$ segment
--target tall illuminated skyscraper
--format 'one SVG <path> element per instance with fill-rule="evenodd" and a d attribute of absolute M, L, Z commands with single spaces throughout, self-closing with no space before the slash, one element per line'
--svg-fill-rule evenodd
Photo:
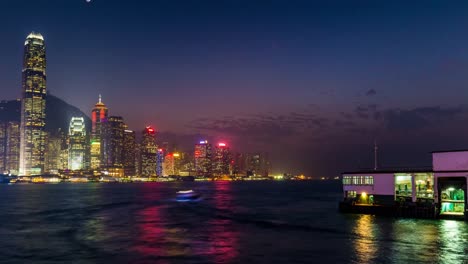
<path fill-rule="evenodd" d="M 196 144 L 195 147 L 194 158 L 195 156 L 195 167 L 197 175 L 198 176 L 204 176 L 208 177 L 212 176 L 212 149 L 211 144 L 209 144 L 207 140 L 204 140 L 199 142 L 199 144 Z"/>
<path fill-rule="evenodd" d="M 165 155 L 165 150 L 161 148 L 159 148 L 157 154 L 157 158 L 156 175 L 159 177 L 163 176 L 163 167 Z"/>
<path fill-rule="evenodd" d="M 135 176 L 136 174 L 136 151 L 137 153 L 136 144 L 136 137 L 135 132 L 131 130 L 126 129 L 124 130 L 123 149 L 123 158 L 124 172 L 125 176 Z"/>
<path fill-rule="evenodd" d="M 81 170 L 85 169 L 86 161 L 86 153 L 87 145 L 85 123 L 83 117 L 72 117 L 70 122 L 69 133 L 69 142 L 68 161 L 69 169 L 74 170 Z"/>
<path fill-rule="evenodd" d="M 140 166 L 140 170 L 141 176 L 148 177 L 156 177 L 157 158 L 158 150 L 156 142 L 156 132 L 154 128 L 148 126 L 143 130 L 142 135 L 142 141 L 140 147 L 140 156 L 141 154 L 140 162 L 141 162 Z"/>
<path fill-rule="evenodd" d="M 102 142 L 103 142 L 104 155 L 101 166 L 107 168 L 112 168 L 110 167 L 119 168 L 123 168 L 123 155 L 124 139 L 124 135 L 125 125 L 122 117 L 118 116 L 110 116 L 108 120 L 104 127 L 104 134 Z"/>
<path fill-rule="evenodd" d="M 11 121 L 7 122 L 0 122 L 0 173 L 7 172 L 16 175 L 18 174 L 19 164 L 20 135 L 20 123 L 16 121 Z"/>
<path fill-rule="evenodd" d="M 230 150 L 226 143 L 218 143 L 216 146 L 213 161 L 213 171 L 216 176 L 219 176 L 226 175 L 230 174 L 231 164 L 231 159 Z"/>
<path fill-rule="evenodd" d="M 6 170 L 10 173 L 16 175 L 18 174 L 19 170 L 20 145 L 20 122 L 15 121 L 11 121 L 7 123 L 6 138 L 7 139 L 6 146 Z"/>
<path fill-rule="evenodd" d="M 23 91 L 22 98 L 21 121 L 20 136 L 21 134 L 20 151 L 20 174 L 28 176 L 40 174 L 44 173 L 46 132 L 44 131 L 45 123 L 46 85 L 46 52 L 44 39 L 41 34 L 33 32 L 27 36 L 25 43 L 22 76 L 22 85 Z"/>
<path fill-rule="evenodd" d="M 68 165 L 68 155 L 69 151 L 68 149 L 69 145 L 68 130 L 66 132 L 60 128 L 59 129 L 49 134 L 47 145 L 46 165 L 47 171 L 51 174 L 58 174 L 60 170 L 64 170 L 69 168 Z"/>
<path fill-rule="evenodd" d="M 99 101 L 92 110 L 92 123 L 90 153 L 91 151 L 91 160 L 90 165 L 91 169 L 99 169 L 101 166 L 101 162 L 104 152 L 104 148 L 102 147 L 103 139 L 103 130 L 104 125 L 107 121 L 108 115 L 108 109 L 101 99 L 101 95 L 99 95 Z"/>
<path fill-rule="evenodd" d="M 1 122 L 0 125 L 0 174 L 6 171 L 6 161 L 7 155 L 6 151 L 7 139 L 7 123 L 5 122 Z"/>

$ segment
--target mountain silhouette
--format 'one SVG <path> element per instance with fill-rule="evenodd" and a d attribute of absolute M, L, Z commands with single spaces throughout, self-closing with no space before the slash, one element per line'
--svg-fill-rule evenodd
<path fill-rule="evenodd" d="M 84 117 L 86 129 L 89 133 L 91 129 L 91 121 L 89 117 L 78 108 L 51 94 L 47 94 L 46 105 L 46 123 L 45 130 L 53 135 L 59 130 L 68 131 L 70 121 L 72 117 Z M 17 121 L 21 121 L 21 101 L 19 100 L 0 101 L 0 122 Z"/>
<path fill-rule="evenodd" d="M 84 113 L 78 108 L 51 94 L 48 94 L 46 104 L 46 125 L 45 130 L 52 134 L 56 133 L 60 129 L 63 131 L 68 131 L 70 121 L 72 117 L 84 117 L 85 121 L 85 128 L 88 133 L 91 129 L 91 119 Z"/>

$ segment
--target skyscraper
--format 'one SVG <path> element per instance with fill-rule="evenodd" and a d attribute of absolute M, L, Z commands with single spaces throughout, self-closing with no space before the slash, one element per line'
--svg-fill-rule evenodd
<path fill-rule="evenodd" d="M 157 158 L 156 175 L 159 177 L 163 176 L 163 167 L 165 155 L 166 151 L 164 149 L 160 148 L 159 147 L 157 154 Z"/>
<path fill-rule="evenodd" d="M 91 154 L 91 169 L 99 169 L 101 166 L 101 160 L 103 156 L 104 152 L 104 148 L 102 147 L 103 135 L 103 125 L 107 122 L 108 114 L 108 109 L 101 99 L 101 95 L 99 95 L 99 101 L 92 110 L 92 124 L 90 148 Z"/>
<path fill-rule="evenodd" d="M 7 123 L 6 132 L 6 157 L 5 170 L 14 175 L 18 175 L 19 171 L 20 147 L 20 122 L 15 121 L 11 121 Z"/>
<path fill-rule="evenodd" d="M 26 39 L 24 49 L 24 54 L 22 76 L 22 85 L 23 89 L 21 115 L 21 125 L 20 132 L 21 136 L 20 149 L 20 174 L 28 176 L 33 175 L 42 174 L 44 170 L 45 139 L 46 135 L 44 130 L 45 124 L 46 85 L 46 52 L 44 39 L 41 34 L 32 32 Z"/>
<path fill-rule="evenodd" d="M 6 153 L 7 135 L 6 131 L 7 129 L 7 124 L 6 122 L 2 122 L 1 124 L 0 122 L 0 174 L 4 172 L 6 169 Z"/>
<path fill-rule="evenodd" d="M 69 169 L 74 170 L 82 170 L 86 168 L 86 156 L 87 144 L 86 135 L 85 122 L 83 117 L 72 117 L 70 122 L 69 133 L 69 142 L 68 161 Z"/>
<path fill-rule="evenodd" d="M 125 176 L 135 176 L 136 174 L 136 151 L 137 153 L 136 144 L 136 137 L 135 132 L 131 130 L 126 129 L 124 130 L 123 149 L 123 158 L 124 172 Z"/>
<path fill-rule="evenodd" d="M 140 145 L 140 156 L 141 154 L 140 163 L 141 161 L 140 170 L 141 176 L 148 177 L 156 177 L 157 157 L 157 152 L 158 150 L 156 142 L 156 134 L 155 129 L 148 125 L 142 132 L 142 141 Z"/>
<path fill-rule="evenodd" d="M 204 140 L 199 142 L 199 144 L 196 144 L 195 147 L 194 155 L 195 159 L 195 168 L 197 176 L 204 176 L 208 177 L 212 176 L 212 149 L 211 144 L 209 144 L 207 140 Z"/>
<path fill-rule="evenodd" d="M 60 170 L 68 169 L 68 145 L 69 147 L 68 140 L 68 133 L 65 133 L 60 127 L 58 130 L 53 132 L 49 134 L 46 151 L 46 169 L 49 173 L 54 174 L 58 174 Z"/>
<path fill-rule="evenodd" d="M 173 153 L 169 153 L 165 155 L 163 163 L 163 176 L 168 176 L 179 175 L 180 169 L 180 162 L 181 154 L 177 152 Z"/>
<path fill-rule="evenodd" d="M 221 176 L 230 174 L 231 161 L 230 152 L 229 148 L 226 143 L 218 143 L 216 146 L 213 161 L 213 171 L 216 176 Z"/>
<path fill-rule="evenodd" d="M 124 139 L 124 135 L 125 125 L 122 117 L 118 116 L 110 116 L 107 122 L 104 126 L 103 140 L 102 140 L 104 148 L 104 154 L 101 166 L 107 168 L 123 168 L 123 157 Z"/>

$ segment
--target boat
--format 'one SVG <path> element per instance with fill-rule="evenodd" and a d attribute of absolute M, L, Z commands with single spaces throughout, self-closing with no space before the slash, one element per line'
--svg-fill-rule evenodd
<path fill-rule="evenodd" d="M 180 202 L 193 201 L 195 201 L 199 199 L 200 197 L 201 196 L 192 190 L 185 190 L 183 191 L 178 191 L 177 194 L 176 200 Z"/>

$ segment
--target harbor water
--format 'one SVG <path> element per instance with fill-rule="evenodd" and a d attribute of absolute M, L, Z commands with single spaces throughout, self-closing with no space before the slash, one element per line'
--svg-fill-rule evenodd
<path fill-rule="evenodd" d="M 342 194 L 340 181 L 278 182 L 220 182 L 178 182 L 119 184 L 115 183 L 59 184 L 26 184 L 0 185 L 0 263 L 248 263 L 468 263 L 468 224 L 462 221 L 444 220 L 400 219 L 367 215 L 340 214 L 337 209 Z M 182 190 L 192 190 L 200 195 L 198 200 L 183 202 L 176 200 L 176 193 Z"/>

